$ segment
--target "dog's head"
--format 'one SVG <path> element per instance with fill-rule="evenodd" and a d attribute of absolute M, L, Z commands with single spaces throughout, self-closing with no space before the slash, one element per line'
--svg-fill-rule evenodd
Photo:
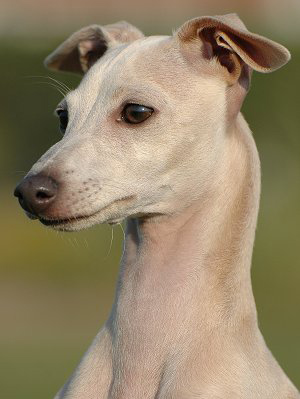
<path fill-rule="evenodd" d="M 17 187 L 15 194 L 30 217 L 41 219 L 41 223 L 63 230 L 75 230 L 104 222 L 116 223 L 127 217 L 140 217 L 169 214 L 180 211 L 208 190 L 221 158 L 226 134 L 235 121 L 249 86 L 252 70 L 267 72 L 277 69 L 289 60 L 289 52 L 279 44 L 248 31 L 239 18 L 233 14 L 220 17 L 200 17 L 187 22 L 172 36 L 159 36 L 145 37 L 138 29 L 124 22 L 102 27 L 93 25 L 76 32 L 47 57 L 46 64 L 51 69 L 80 73 L 84 75 L 79 87 L 67 94 L 56 110 L 64 136 L 61 140 L 46 152 Z"/>

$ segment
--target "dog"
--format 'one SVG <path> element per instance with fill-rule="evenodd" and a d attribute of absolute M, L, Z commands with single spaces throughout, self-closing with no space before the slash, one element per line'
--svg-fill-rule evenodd
<path fill-rule="evenodd" d="M 55 398 L 60 399 L 235 399 L 297 399 L 300 395 L 269 351 L 259 330 L 250 277 L 250 268 L 260 195 L 260 163 L 252 134 L 240 111 L 250 85 L 252 71 L 272 72 L 288 62 L 291 56 L 285 47 L 266 38 L 250 32 L 236 14 L 196 18 L 186 22 L 171 36 L 144 36 L 140 30 L 125 22 L 105 26 L 91 25 L 76 32 L 46 58 L 46 66 L 54 70 L 80 73 L 83 77 L 79 87 L 68 93 L 56 110 L 64 137 L 45 153 L 16 188 L 15 194 L 29 217 L 36 218 L 45 225 L 61 231 L 74 231 L 99 223 L 119 223 L 126 219 L 126 237 L 114 304 L 108 319 L 73 374 Z"/>

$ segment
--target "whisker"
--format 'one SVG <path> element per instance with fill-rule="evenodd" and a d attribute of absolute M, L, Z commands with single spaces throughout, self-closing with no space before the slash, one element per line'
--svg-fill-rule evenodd
<path fill-rule="evenodd" d="M 65 83 L 61 82 L 54 78 L 49 76 L 47 76 L 47 78 L 55 82 L 65 89 L 67 93 L 71 91 L 72 91 L 72 89 L 68 87 Z"/>
<path fill-rule="evenodd" d="M 88 242 L 86 238 L 84 238 L 84 242 L 87 249 L 89 250 L 89 246 Z"/>
<path fill-rule="evenodd" d="M 18 174 L 20 174 L 24 175 L 28 172 L 24 171 L 20 171 L 22 170 L 18 171 L 14 171 L 13 173 Z"/>
<path fill-rule="evenodd" d="M 25 78 L 40 78 L 49 79 L 56 83 L 57 84 L 67 93 L 71 91 L 72 91 L 72 89 L 68 87 L 65 83 L 61 82 L 54 78 L 50 76 L 34 75 L 30 76 L 26 76 Z"/>
<path fill-rule="evenodd" d="M 70 243 L 74 250 L 75 249 L 76 249 L 72 240 L 70 239 L 72 238 L 68 238 L 69 243 Z"/>
<path fill-rule="evenodd" d="M 65 93 L 58 87 L 56 85 L 49 82 L 46 82 L 40 81 L 38 82 L 32 82 L 32 84 L 46 84 L 50 86 L 55 88 L 63 97 L 65 97 Z"/>
<path fill-rule="evenodd" d="M 111 239 L 109 248 L 108 252 L 105 257 L 104 260 L 107 260 L 108 256 L 110 255 L 113 243 L 114 235 L 113 226 L 111 226 Z"/>
<path fill-rule="evenodd" d="M 125 242 L 125 234 L 124 229 L 122 225 L 122 223 L 118 223 L 117 225 L 121 228 L 123 234 L 123 238 Z"/>
<path fill-rule="evenodd" d="M 74 240 L 76 244 L 77 248 L 81 247 L 80 246 L 75 236 L 74 239 Z"/>

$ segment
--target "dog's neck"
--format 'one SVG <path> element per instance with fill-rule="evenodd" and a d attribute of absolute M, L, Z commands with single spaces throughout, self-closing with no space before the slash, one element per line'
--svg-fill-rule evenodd
<path fill-rule="evenodd" d="M 256 329 L 256 312 L 252 292 L 250 274 L 251 259 L 258 207 L 260 186 L 259 160 L 252 135 L 241 116 L 236 126 L 228 134 L 222 162 L 222 172 L 212 191 L 176 215 L 147 220 L 131 219 L 127 222 L 125 245 L 115 304 L 108 324 L 113 338 L 113 370 L 121 370 L 118 375 L 113 374 L 111 389 L 111 398 L 134 397 L 154 397 L 165 374 L 176 371 L 167 369 L 169 364 L 186 365 L 197 355 L 202 356 L 206 353 L 213 358 L 214 346 L 217 351 L 219 346 L 211 341 L 218 335 L 225 339 L 235 334 L 240 334 L 247 322 L 248 332 Z M 152 382 L 152 392 L 148 392 Z M 148 387 L 145 392 L 145 379 Z"/>

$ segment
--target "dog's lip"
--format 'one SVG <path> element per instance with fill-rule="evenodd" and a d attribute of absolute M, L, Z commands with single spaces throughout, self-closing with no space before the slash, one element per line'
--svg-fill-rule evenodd
<path fill-rule="evenodd" d="M 42 216 L 38 216 L 39 221 L 46 226 L 56 226 L 72 224 L 72 223 L 83 220 L 88 219 L 96 215 L 112 205 L 119 202 L 131 200 L 135 198 L 134 194 L 129 196 L 123 197 L 111 202 L 107 205 L 98 210 L 97 211 L 90 214 L 84 215 L 73 216 L 66 218 L 46 218 Z M 33 218 L 37 218 L 33 215 L 32 214 Z M 28 215 L 30 218 L 31 216 Z"/>
<path fill-rule="evenodd" d="M 55 226 L 68 224 L 73 222 L 78 221 L 89 218 L 90 217 L 94 215 L 85 215 L 87 216 L 82 216 L 74 217 L 63 219 L 47 219 L 40 217 L 39 216 L 39 221 L 46 226 Z"/>
<path fill-rule="evenodd" d="M 43 224 L 47 226 L 54 226 L 65 225 L 69 224 L 73 222 L 80 221 L 86 219 L 87 219 L 96 215 L 104 209 L 106 208 L 102 208 L 92 214 L 75 216 L 67 218 L 44 218 L 39 216 L 39 221 Z"/>
<path fill-rule="evenodd" d="M 25 211 L 26 214 L 28 218 L 32 219 L 33 220 L 38 219 L 38 216 L 35 215 L 27 211 Z"/>

